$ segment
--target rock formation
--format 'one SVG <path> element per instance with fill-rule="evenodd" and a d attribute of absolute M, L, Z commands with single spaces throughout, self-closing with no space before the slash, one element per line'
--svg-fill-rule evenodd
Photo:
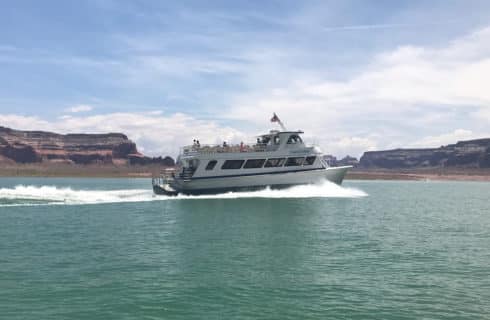
<path fill-rule="evenodd" d="M 324 155 L 323 158 L 329 166 L 351 166 L 356 167 L 359 165 L 359 161 L 354 157 L 348 155 L 343 158 L 339 160 L 335 156 L 331 155 Z"/>
<path fill-rule="evenodd" d="M 85 165 L 90 164 L 148 164 L 173 165 L 173 159 L 169 157 L 163 158 L 152 158 L 146 157 L 139 153 L 135 143 L 128 139 L 126 135 L 119 133 L 97 134 L 68 134 L 64 135 L 49 132 L 37 131 L 25 131 L 15 130 L 0 126 L 0 160 L 18 163 L 64 163 Z M 132 159 L 141 159 L 136 162 Z"/>
<path fill-rule="evenodd" d="M 431 167 L 451 167 L 474 168 L 490 168 L 490 138 L 464 141 L 438 148 L 416 149 L 399 149 L 383 151 L 373 151 L 365 152 L 360 160 L 360 168 L 367 168 L 396 169 L 403 169 Z"/>

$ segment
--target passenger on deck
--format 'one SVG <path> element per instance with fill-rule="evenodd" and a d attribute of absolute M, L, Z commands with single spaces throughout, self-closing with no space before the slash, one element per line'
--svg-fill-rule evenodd
<path fill-rule="evenodd" d="M 197 148 L 200 148 L 200 144 L 199 140 L 196 140 L 196 144 Z"/>
<path fill-rule="evenodd" d="M 240 152 L 244 152 L 245 150 L 244 149 L 244 145 L 243 140 L 240 144 Z"/>

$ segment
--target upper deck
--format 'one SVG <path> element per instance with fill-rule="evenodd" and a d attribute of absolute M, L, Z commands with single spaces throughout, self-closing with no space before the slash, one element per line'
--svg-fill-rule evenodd
<path fill-rule="evenodd" d="M 222 153 L 232 153 L 255 152 L 259 152 L 274 151 L 278 148 L 271 148 L 266 145 L 262 144 L 252 144 L 254 145 L 247 144 L 223 145 L 210 145 L 202 145 L 198 146 L 196 145 L 192 145 L 186 146 L 181 149 L 181 154 L 184 155 L 209 154 Z"/>
<path fill-rule="evenodd" d="M 221 145 L 213 144 L 215 145 L 210 144 L 202 145 L 196 144 L 182 147 L 180 154 L 182 156 L 195 156 L 209 154 L 249 153 L 272 152 L 287 148 L 288 149 L 304 149 L 312 146 L 306 146 L 300 136 L 304 132 L 300 131 L 279 131 L 271 130 L 269 133 L 258 136 L 256 144 L 246 144 L 242 143 L 229 145 L 225 143 Z"/>

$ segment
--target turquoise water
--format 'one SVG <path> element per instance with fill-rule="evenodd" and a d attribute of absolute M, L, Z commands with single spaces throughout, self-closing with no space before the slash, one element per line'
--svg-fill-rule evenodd
<path fill-rule="evenodd" d="M 0 318 L 7 319 L 401 319 L 490 319 L 490 184 L 471 182 L 375 182 L 347 181 L 342 188 L 329 184 L 287 190 L 172 199 L 152 196 L 149 181 L 145 179 L 17 179 L 1 178 L 0 183 Z"/>

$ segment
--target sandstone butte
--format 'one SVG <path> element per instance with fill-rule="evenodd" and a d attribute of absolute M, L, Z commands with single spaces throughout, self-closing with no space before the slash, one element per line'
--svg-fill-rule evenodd
<path fill-rule="evenodd" d="M 79 165 L 155 165 L 170 166 L 174 165 L 174 160 L 169 157 L 150 158 L 145 156 L 138 151 L 135 143 L 122 133 L 92 134 L 62 134 L 40 131 L 21 131 L 0 126 L 0 163 L 13 165 L 18 164 L 61 164 L 68 165 L 72 164 Z"/>

